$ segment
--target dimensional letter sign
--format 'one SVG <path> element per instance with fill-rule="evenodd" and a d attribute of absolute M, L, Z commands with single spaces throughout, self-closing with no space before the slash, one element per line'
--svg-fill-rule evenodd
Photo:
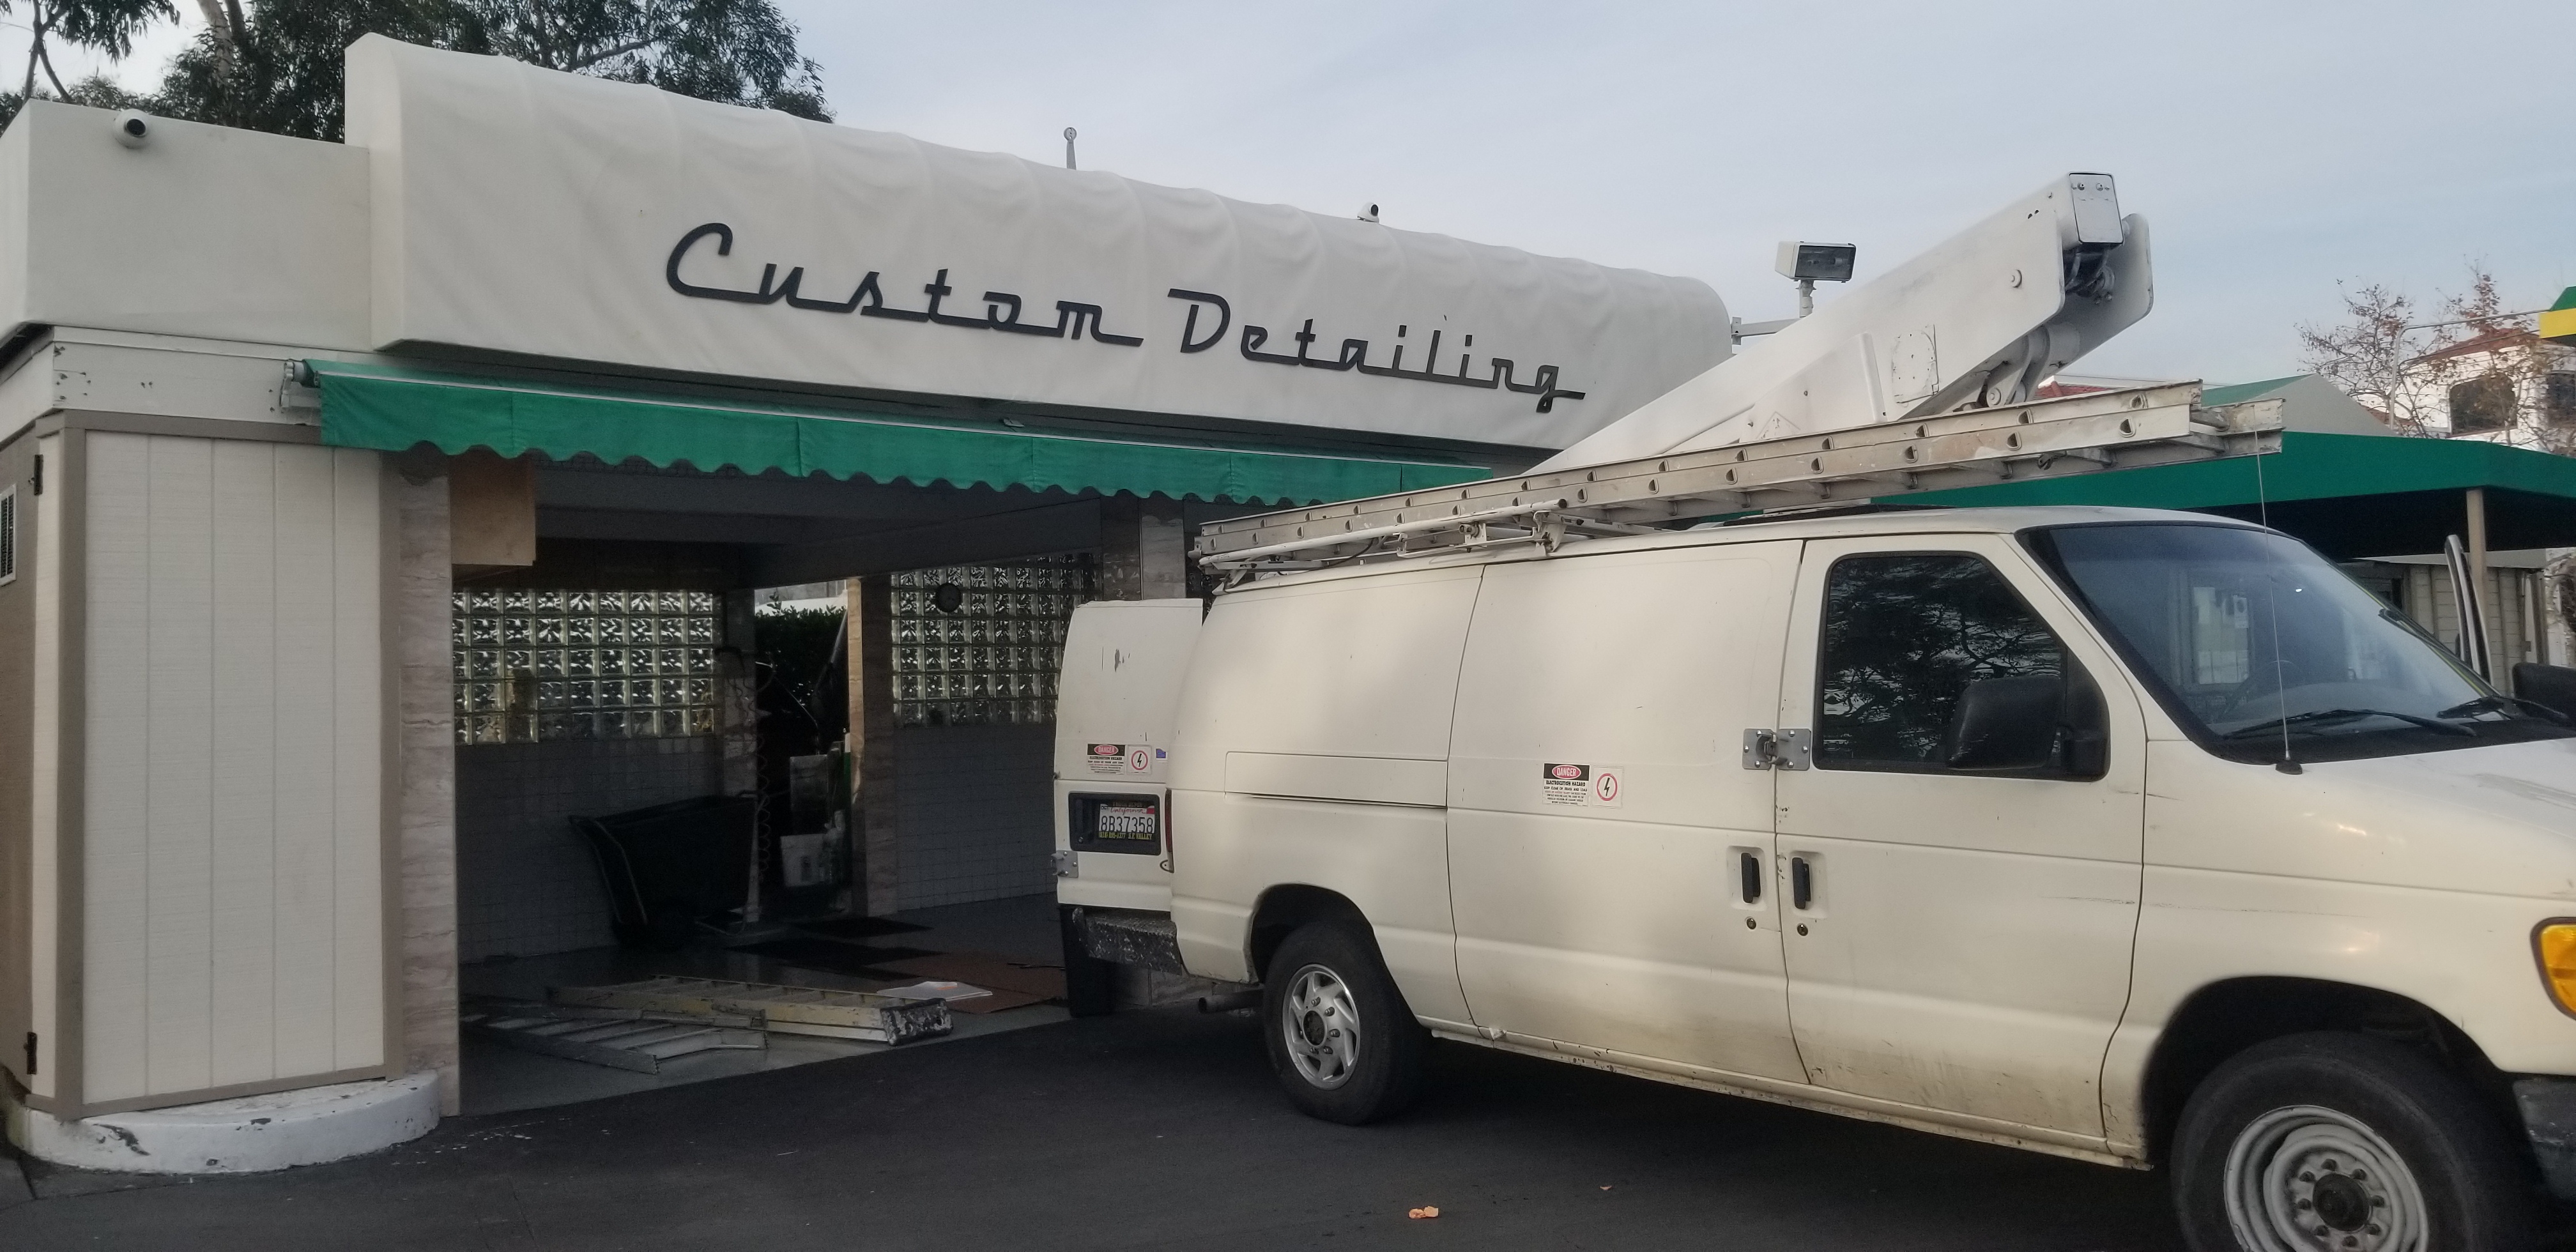
<path fill-rule="evenodd" d="M 1709 368 L 1728 353 L 1727 311 L 1707 285 L 1143 183 L 701 101 L 491 58 L 422 49 L 371 36 L 350 49 L 349 140 L 372 153 L 376 345 L 446 344 L 532 356 L 923 397 L 950 397 L 1295 425 L 1531 447 L 1561 447 Z"/>

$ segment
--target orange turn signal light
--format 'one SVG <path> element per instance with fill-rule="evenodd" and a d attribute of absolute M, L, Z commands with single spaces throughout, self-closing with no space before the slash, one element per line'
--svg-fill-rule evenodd
<path fill-rule="evenodd" d="M 2554 921 L 2543 925 L 2534 933 L 2535 948 L 2543 979 L 2559 1007 L 2572 1015 L 2576 1015 L 2576 921 Z"/>

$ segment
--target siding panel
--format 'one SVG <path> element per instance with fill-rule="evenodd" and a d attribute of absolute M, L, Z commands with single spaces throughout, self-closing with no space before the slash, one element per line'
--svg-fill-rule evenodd
<path fill-rule="evenodd" d="M 146 757 L 144 774 L 129 782 L 145 792 L 147 889 L 147 1090 L 158 1092 L 209 1086 L 211 1008 L 212 644 L 212 445 L 209 441 L 155 438 L 148 443 L 147 523 Z"/>
<path fill-rule="evenodd" d="M 275 669 L 271 641 L 276 622 L 275 445 L 241 442 L 214 445 L 213 536 L 214 561 L 211 732 L 213 779 L 211 1002 L 211 1082 L 217 1085 L 262 1081 L 275 1076 L 274 1006 Z"/>
<path fill-rule="evenodd" d="M 279 1074 L 319 1073 L 335 1069 L 334 780 L 336 726 L 331 713 L 335 660 L 333 543 L 334 453 L 317 447 L 284 446 L 277 449 L 277 628 L 273 639 L 277 718 L 275 726 L 275 1034 Z"/>
<path fill-rule="evenodd" d="M 385 1060 L 383 860 L 383 671 L 389 660 L 383 655 L 379 477 L 376 455 L 366 451 L 334 450 L 334 690 L 331 708 L 312 712 L 334 721 L 335 1014 L 334 1031 L 335 1069 L 381 1065 Z"/>
<path fill-rule="evenodd" d="M 60 912 L 59 751 L 63 729 L 60 719 L 62 635 L 62 503 L 67 491 L 59 487 L 37 497 L 34 651 L 34 712 L 32 722 L 30 1009 L 31 1024 L 39 1033 L 38 1067 L 29 1084 L 35 1094 L 51 1098 L 57 1093 L 63 1034 L 58 977 Z M 63 436 L 57 433 L 37 440 L 37 452 L 61 474 Z"/>
<path fill-rule="evenodd" d="M 140 436 L 92 432 L 88 439 L 87 518 L 84 830 L 82 945 L 83 1098 L 97 1102 L 145 1094 L 147 880 L 145 777 L 148 714 L 146 674 L 149 570 L 147 560 L 149 482 L 146 438 Z"/>
<path fill-rule="evenodd" d="M 377 463 L 373 454 L 290 445 L 96 433 L 90 438 L 86 714 L 83 1104 L 161 1097 L 179 1104 L 210 1088 L 374 1067 L 384 1061 L 381 574 Z"/>

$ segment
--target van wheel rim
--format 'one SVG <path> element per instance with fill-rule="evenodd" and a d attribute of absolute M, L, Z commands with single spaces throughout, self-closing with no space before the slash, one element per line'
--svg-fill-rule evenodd
<path fill-rule="evenodd" d="M 2270 1111 L 2252 1121 L 2236 1138 L 2228 1152 L 2222 1182 L 2227 1215 L 2240 1245 L 2252 1252 L 2423 1252 L 2427 1245 L 2427 1216 L 2422 1193 L 2402 1157 L 2375 1131 L 2350 1115 L 2319 1106 L 2294 1106 Z"/>
<path fill-rule="evenodd" d="M 1329 968 L 1310 964 L 1298 970 L 1290 981 L 1279 1022 L 1289 1055 L 1302 1080 L 1320 1089 L 1334 1089 L 1350 1080 L 1357 1062 L 1361 1043 L 1361 1024 L 1348 984 Z"/>

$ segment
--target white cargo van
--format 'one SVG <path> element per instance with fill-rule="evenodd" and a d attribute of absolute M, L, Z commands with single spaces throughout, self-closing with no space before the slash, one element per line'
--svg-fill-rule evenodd
<path fill-rule="evenodd" d="M 1067 652 L 1059 767 L 1068 913 L 1165 934 L 1189 973 L 1262 987 L 1263 1036 L 1287 1093 L 1313 1115 L 1358 1124 L 1399 1111 L 1415 1093 L 1431 1036 L 2110 1164 L 2169 1167 L 2183 1224 L 2199 1249 L 2508 1249 L 2526 1246 L 2540 1188 L 2576 1197 L 2576 738 L 2562 714 L 2502 696 L 2312 551 L 2274 532 L 2195 514 L 2065 509 L 1880 511 L 1596 540 L 1551 555 L 1531 546 L 1283 575 L 1196 603 L 1083 608 Z M 1120 722 L 1084 704 L 1131 622 L 1169 714 L 1130 694 Z"/>

